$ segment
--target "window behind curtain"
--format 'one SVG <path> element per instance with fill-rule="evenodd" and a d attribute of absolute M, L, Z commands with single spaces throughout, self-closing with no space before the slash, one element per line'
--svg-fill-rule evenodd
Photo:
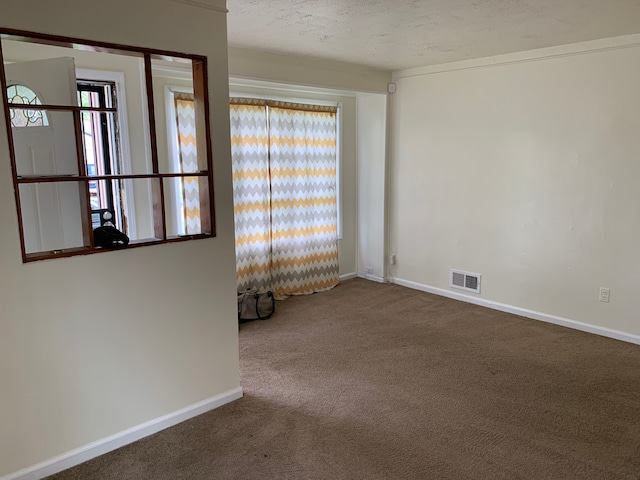
<path fill-rule="evenodd" d="M 232 153 L 234 169 L 234 187 L 238 284 L 239 289 L 252 288 L 272 289 L 278 299 L 289 295 L 311 293 L 331 288 L 339 282 L 338 271 L 336 186 L 336 108 L 253 100 L 233 99 L 231 107 Z"/>
<path fill-rule="evenodd" d="M 230 108 L 230 115 L 235 229 L 236 263 L 238 290 L 245 290 L 249 288 L 256 288 L 262 291 L 272 290 L 271 265 L 271 252 L 269 146 L 266 105 L 232 104 Z"/>
<path fill-rule="evenodd" d="M 198 172 L 196 134 L 195 101 L 192 93 L 182 92 L 174 92 L 174 101 L 178 144 L 179 164 L 179 173 Z M 182 177 L 180 181 L 180 196 L 182 211 L 181 215 L 182 221 L 182 234 L 196 234 L 201 233 L 199 187 L 197 177 Z"/>

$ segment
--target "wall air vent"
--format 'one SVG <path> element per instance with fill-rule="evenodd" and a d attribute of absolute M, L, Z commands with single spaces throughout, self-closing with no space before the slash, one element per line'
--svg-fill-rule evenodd
<path fill-rule="evenodd" d="M 481 275 L 479 274 L 472 273 L 456 270 L 451 269 L 450 285 L 451 287 L 460 289 L 476 293 L 480 293 L 480 283 Z"/>

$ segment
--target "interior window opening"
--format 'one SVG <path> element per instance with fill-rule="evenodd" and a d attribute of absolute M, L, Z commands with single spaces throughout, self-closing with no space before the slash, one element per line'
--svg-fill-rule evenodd
<path fill-rule="evenodd" d="M 202 239 L 215 236 L 212 163 L 208 97 L 207 58 L 202 56 L 59 37 L 2 28 L 0 32 L 0 90 L 5 106 L 5 116 L 23 262 L 97 253 L 114 249 Z M 175 79 L 176 71 L 182 86 L 190 91 L 188 95 L 176 95 L 172 120 L 166 118 L 164 104 L 155 102 L 167 82 Z M 168 149 L 172 142 L 177 146 L 177 163 L 170 163 Z M 166 138 L 167 122 L 174 128 L 175 136 Z M 104 65 L 108 70 L 89 70 L 90 65 Z"/>

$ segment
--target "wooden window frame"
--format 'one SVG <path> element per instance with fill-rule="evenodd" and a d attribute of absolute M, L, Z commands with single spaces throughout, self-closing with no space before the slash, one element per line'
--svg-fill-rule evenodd
<path fill-rule="evenodd" d="M 3 102 L 19 227 L 23 263 L 41 260 L 97 253 L 113 250 L 94 247 L 89 188 L 89 181 L 108 180 L 149 179 L 152 186 L 151 194 L 153 209 L 154 239 L 133 240 L 127 248 L 161 244 L 215 237 L 215 212 L 213 182 L 213 164 L 212 160 L 207 67 L 207 57 L 198 55 L 122 45 L 4 28 L 0 28 L 0 80 Z M 18 176 L 10 114 L 11 105 L 8 100 L 2 43 L 4 39 L 44 44 L 80 50 L 101 52 L 132 56 L 144 59 L 144 68 L 151 153 L 152 173 L 143 174 L 86 175 L 81 123 L 81 111 L 117 112 L 112 108 L 94 108 L 75 105 L 19 105 L 23 109 L 30 109 L 72 112 L 74 119 L 78 169 L 79 175 L 70 176 L 58 176 L 22 177 Z M 152 60 L 168 60 L 190 62 L 192 66 L 194 95 L 196 107 L 196 132 L 201 133 L 196 136 L 198 156 L 198 172 L 182 173 L 160 173 L 158 159 L 156 125 L 153 91 Z M 41 252 L 26 253 L 19 186 L 26 184 L 38 184 L 48 182 L 76 182 L 84 186 L 85 195 L 81 195 L 81 204 L 83 240 L 83 247 Z M 202 233 L 175 237 L 167 237 L 165 217 L 165 195 L 164 178 L 199 178 L 200 194 L 200 220 Z"/>

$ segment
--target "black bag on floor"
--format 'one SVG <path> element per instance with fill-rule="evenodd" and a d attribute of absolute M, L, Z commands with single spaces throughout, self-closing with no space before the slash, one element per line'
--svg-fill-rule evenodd
<path fill-rule="evenodd" d="M 271 317 L 275 311 L 275 300 L 272 292 L 268 291 L 264 293 L 260 293 L 255 289 L 247 289 L 246 291 L 238 293 L 238 322 L 244 322 L 254 320 L 265 320 Z"/>

